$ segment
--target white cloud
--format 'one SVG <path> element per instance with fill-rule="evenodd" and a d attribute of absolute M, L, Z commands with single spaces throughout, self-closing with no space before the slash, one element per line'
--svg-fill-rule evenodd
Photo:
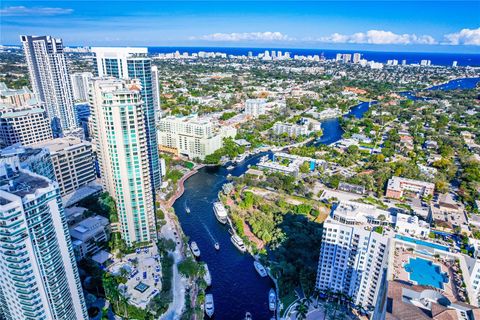
<path fill-rule="evenodd" d="M 216 33 L 202 36 L 198 37 L 191 37 L 190 39 L 194 40 L 198 40 L 221 41 L 227 41 L 231 42 L 240 41 L 290 41 L 295 39 L 279 32 L 246 32 L 244 33 Z"/>
<path fill-rule="evenodd" d="M 322 42 L 341 43 L 370 44 L 436 44 L 437 42 L 432 36 L 426 35 L 417 36 L 416 34 L 397 34 L 390 31 L 378 30 L 370 30 L 365 33 L 361 32 L 347 35 L 336 33 L 326 37 L 322 37 L 318 40 Z"/>
<path fill-rule="evenodd" d="M 35 7 L 15 6 L 12 6 L 0 9 L 0 15 L 5 16 L 33 16 L 31 15 L 40 16 L 49 16 L 67 14 L 71 14 L 73 11 L 73 9 L 65 8 L 40 7 Z"/>
<path fill-rule="evenodd" d="M 462 29 L 460 32 L 448 34 L 444 36 L 446 41 L 445 44 L 454 45 L 480 45 L 480 28 L 476 29 Z"/>

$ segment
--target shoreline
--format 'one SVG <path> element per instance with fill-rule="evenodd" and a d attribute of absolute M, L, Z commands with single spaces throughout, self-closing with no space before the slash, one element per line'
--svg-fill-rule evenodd
<path fill-rule="evenodd" d="M 167 208 L 171 208 L 175 202 L 177 200 L 182 196 L 185 190 L 184 185 L 185 181 L 197 173 L 199 169 L 203 168 L 205 165 L 201 164 L 196 166 L 190 171 L 183 176 L 182 177 L 177 183 L 177 188 L 178 188 L 176 192 L 171 198 L 166 201 L 165 207 Z"/>

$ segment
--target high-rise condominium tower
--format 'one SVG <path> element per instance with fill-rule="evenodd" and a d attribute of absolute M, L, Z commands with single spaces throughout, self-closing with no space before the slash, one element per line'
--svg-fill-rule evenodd
<path fill-rule="evenodd" d="M 54 132 L 58 134 L 62 130 L 70 130 L 77 127 L 77 122 L 74 110 L 74 102 L 73 93 L 70 76 L 68 71 L 66 59 L 63 50 L 63 44 L 61 39 L 48 36 L 30 36 L 22 35 L 21 40 L 23 44 L 24 51 L 29 70 L 30 79 L 33 87 L 34 93 L 46 110 L 49 118 L 51 119 Z"/>
<path fill-rule="evenodd" d="M 2 162 L 0 174 L 0 319 L 13 320 L 57 320 L 88 319 L 87 311 L 84 299 L 71 241 L 57 184 L 48 179 L 20 168 L 14 168 Z"/>
<path fill-rule="evenodd" d="M 159 188 L 161 184 L 161 178 L 159 162 L 157 137 L 156 132 L 156 126 L 158 119 L 159 99 L 158 90 L 158 73 L 156 67 L 152 70 L 151 59 L 147 57 L 147 48 L 105 48 L 97 47 L 92 49 L 96 57 L 97 71 L 97 75 L 101 77 L 110 76 L 122 79 L 139 79 L 141 86 L 141 97 L 144 103 L 143 104 L 147 137 L 148 153 L 153 192 Z"/>
<path fill-rule="evenodd" d="M 92 137 L 95 144 L 104 188 L 116 199 L 123 240 L 124 239 L 129 246 L 136 242 L 156 240 L 156 231 L 152 185 L 149 162 L 145 110 L 139 85 L 114 78 L 95 78 L 91 81 L 90 102 L 92 109 Z"/>

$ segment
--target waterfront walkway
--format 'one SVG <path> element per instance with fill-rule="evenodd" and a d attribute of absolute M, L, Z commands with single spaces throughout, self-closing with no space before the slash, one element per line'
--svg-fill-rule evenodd
<path fill-rule="evenodd" d="M 198 170 L 205 166 L 205 165 L 201 164 L 196 166 L 190 171 L 181 178 L 177 183 L 177 189 L 175 194 L 166 202 L 165 207 L 166 209 L 171 208 L 175 201 L 183 195 L 184 191 L 184 182 L 189 178 L 198 172 Z"/>

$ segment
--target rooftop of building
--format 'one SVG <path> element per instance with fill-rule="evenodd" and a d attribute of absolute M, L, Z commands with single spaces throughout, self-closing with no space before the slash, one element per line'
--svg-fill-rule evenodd
<path fill-rule="evenodd" d="M 69 228 L 71 237 L 82 241 L 86 241 L 93 236 L 101 229 L 103 230 L 109 223 L 108 219 L 102 216 L 92 216 L 81 221 L 75 225 Z"/>
<path fill-rule="evenodd" d="M 333 209 L 329 219 L 342 222 L 343 223 L 359 225 L 366 224 L 370 224 L 374 225 L 381 224 L 394 224 L 396 220 L 395 221 L 395 216 L 393 216 L 387 211 L 380 209 L 373 205 L 367 204 L 351 201 L 342 201 Z"/>
<path fill-rule="evenodd" d="M 32 147 L 37 148 L 45 148 L 49 150 L 53 153 L 55 152 L 72 149 L 77 147 L 80 145 L 90 145 L 90 142 L 82 140 L 76 137 L 68 136 L 69 137 L 57 138 L 48 140 L 37 143 L 32 145 Z"/>
<path fill-rule="evenodd" d="M 25 170 L 13 172 L 11 170 L 7 170 L 7 175 L 0 177 L 0 189 L 7 192 L 18 196 L 23 197 L 28 194 L 33 194 L 39 189 L 46 188 L 51 185 L 48 179 L 37 175 Z"/>
<path fill-rule="evenodd" d="M 10 96 L 22 94 L 32 94 L 32 92 L 29 88 L 25 86 L 20 89 L 16 89 L 8 88 L 6 84 L 4 82 L 0 82 L 0 95 L 3 96 Z"/>
<path fill-rule="evenodd" d="M 0 105 L 0 109 L 4 109 L 0 111 L 5 111 L 0 116 L 0 118 L 5 119 L 9 118 L 22 117 L 34 114 L 42 114 L 45 112 L 42 108 L 34 107 L 35 106 L 16 108 L 11 106 L 5 105 Z"/>
<path fill-rule="evenodd" d="M 389 179 L 387 188 L 389 189 L 396 190 L 401 190 L 401 184 L 407 183 L 408 184 L 417 185 L 428 188 L 433 189 L 435 185 L 433 183 L 417 180 L 405 178 L 395 176 L 390 179 Z"/>

